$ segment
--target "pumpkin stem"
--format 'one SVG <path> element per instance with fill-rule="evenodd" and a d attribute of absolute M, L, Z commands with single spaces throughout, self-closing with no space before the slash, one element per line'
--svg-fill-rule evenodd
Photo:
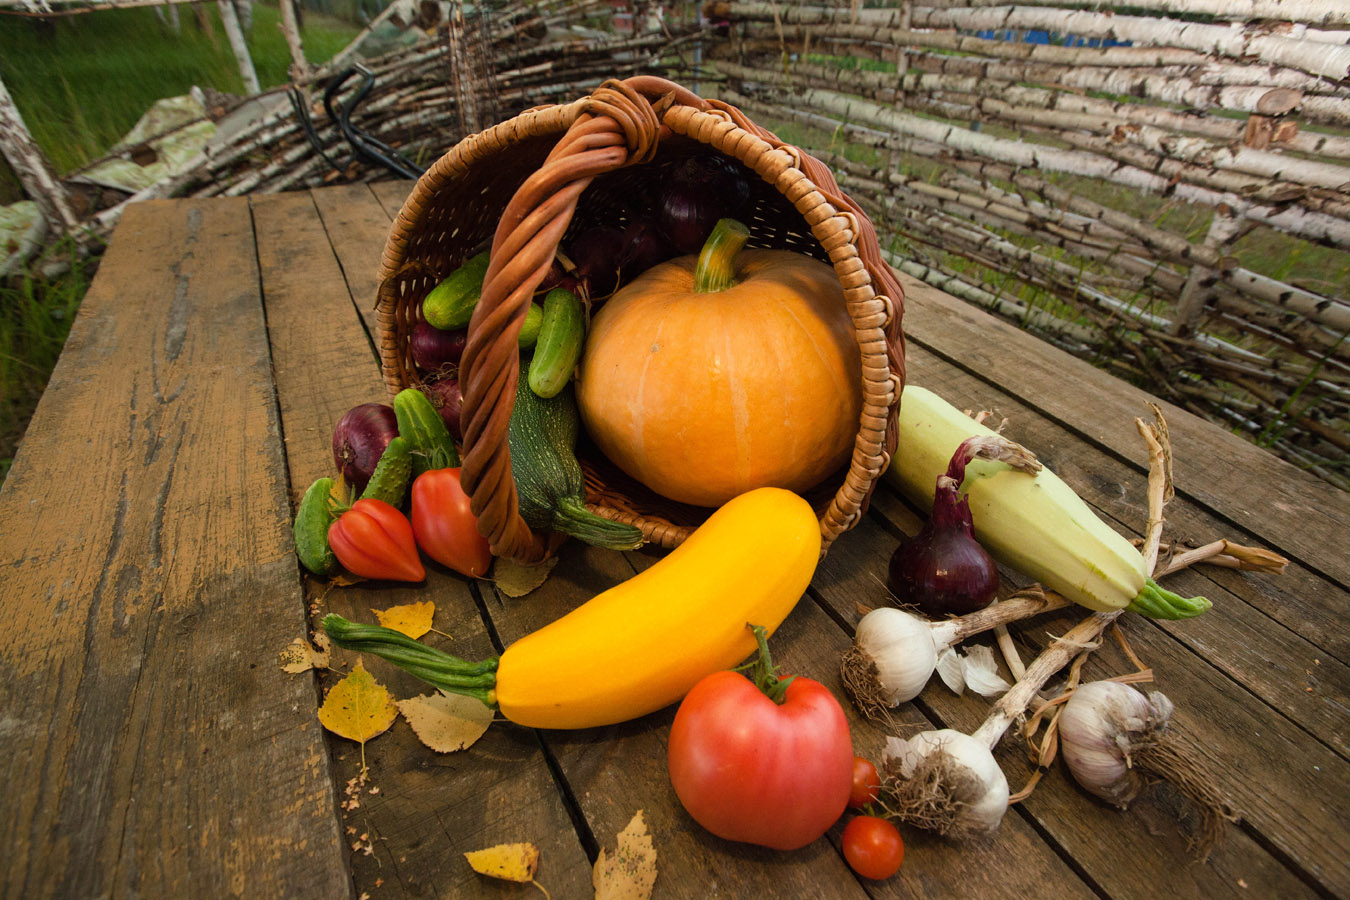
<path fill-rule="evenodd" d="M 694 273 L 694 292 L 699 293 L 715 292 L 727 289 L 735 284 L 734 259 L 749 239 L 749 230 L 744 224 L 734 219 L 724 218 L 718 221 L 701 250 Z"/>

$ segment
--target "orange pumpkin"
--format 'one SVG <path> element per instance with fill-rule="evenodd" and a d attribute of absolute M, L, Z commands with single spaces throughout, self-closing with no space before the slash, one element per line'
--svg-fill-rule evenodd
<path fill-rule="evenodd" d="M 654 267 L 616 293 L 594 317 L 578 377 L 577 395 L 582 421 L 598 448 L 624 471 L 664 497 L 700 506 L 717 506 L 746 491 L 769 485 L 804 492 L 847 463 L 859 425 L 861 406 L 860 353 L 839 280 L 831 267 L 806 255 L 780 250 L 740 250 L 746 237 L 744 226 L 727 238 L 723 221 L 699 257 L 687 256 Z"/>

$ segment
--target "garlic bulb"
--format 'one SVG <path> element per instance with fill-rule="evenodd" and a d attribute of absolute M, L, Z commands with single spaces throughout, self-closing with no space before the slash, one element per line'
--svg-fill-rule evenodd
<path fill-rule="evenodd" d="M 1009 803 L 1009 785 L 988 746 L 967 734 L 951 729 L 921 732 L 908 740 L 894 737 L 888 739 L 884 761 L 883 798 L 889 813 L 901 820 L 945 835 L 968 836 L 988 833 L 997 829 Z"/>
<path fill-rule="evenodd" d="M 1074 691 L 1059 718 L 1060 751 L 1074 778 L 1091 793 L 1117 806 L 1126 807 L 1146 784 L 1144 776 L 1135 764 L 1136 757 L 1156 744 L 1167 725 L 1173 706 L 1165 695 L 1154 691 L 1148 696 L 1125 684 L 1107 681 L 1085 683 Z"/>
<path fill-rule="evenodd" d="M 892 607 L 882 607 L 870 611 L 858 622 L 854 644 L 841 660 L 841 676 L 850 693 L 863 709 L 878 705 L 892 708 L 915 697 L 923 690 L 937 665 L 938 649 L 934 642 L 932 625 L 921 618 Z"/>

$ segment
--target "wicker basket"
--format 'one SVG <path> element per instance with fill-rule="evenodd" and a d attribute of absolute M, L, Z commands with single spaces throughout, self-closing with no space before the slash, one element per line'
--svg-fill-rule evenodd
<path fill-rule="evenodd" d="M 554 536 L 534 533 L 519 515 L 506 434 L 519 374 L 517 336 L 530 301 L 566 234 L 596 223 L 620 224 L 628 201 L 672 165 L 694 153 L 718 152 L 734 159 L 763 178 L 753 187 L 752 244 L 805 252 L 832 264 L 841 280 L 862 355 L 863 407 L 850 465 L 807 496 L 819 514 L 824 547 L 857 522 L 895 447 L 898 403 L 903 384 L 902 289 L 881 257 L 874 229 L 862 210 L 841 192 L 826 166 L 750 122 L 739 110 L 654 76 L 607 82 L 589 96 L 568 104 L 535 108 L 458 143 L 420 178 L 396 219 L 383 255 L 378 306 L 383 375 L 391 394 L 417 383 L 419 376 L 409 354 L 409 337 L 421 314 L 421 301 L 435 284 L 490 241 L 491 260 L 459 372 L 463 395 L 463 482 L 495 555 L 536 562 L 557 548 Z M 660 498 L 585 445 L 578 450 L 586 478 L 588 507 L 603 516 L 637 525 L 650 542 L 669 548 L 678 544 L 711 512 Z"/>

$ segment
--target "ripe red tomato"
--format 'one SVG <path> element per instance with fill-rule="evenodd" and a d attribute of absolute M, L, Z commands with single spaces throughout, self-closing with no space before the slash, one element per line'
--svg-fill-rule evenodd
<path fill-rule="evenodd" d="M 357 501 L 334 522 L 328 532 L 329 544 L 339 562 L 351 573 L 366 578 L 416 582 L 425 579 L 425 570 L 419 557 L 412 529 L 408 521 L 399 510 L 384 501 L 368 498 Z"/>
<path fill-rule="evenodd" d="M 847 720 L 837 700 L 824 685 L 800 676 L 789 682 L 781 706 L 760 691 L 756 684 L 738 672 L 722 671 L 706 676 L 688 693 L 677 711 L 668 742 L 669 773 L 678 798 L 695 821 L 719 837 L 784 850 L 800 848 L 822 836 L 843 812 L 851 792 L 853 751 Z"/>
<path fill-rule="evenodd" d="M 848 805 L 851 808 L 859 809 L 876 800 L 879 794 L 880 782 L 878 771 L 870 761 L 860 756 L 855 756 L 853 762 L 853 780 Z"/>
<path fill-rule="evenodd" d="M 411 522 L 417 545 L 433 559 L 469 577 L 480 577 L 486 575 L 493 560 L 488 540 L 479 533 L 476 518 L 470 509 L 470 499 L 461 486 L 459 468 L 427 470 L 414 481 L 411 491 Z"/>
<path fill-rule="evenodd" d="M 842 848 L 846 861 L 855 872 L 865 878 L 876 880 L 888 878 L 896 873 L 903 862 L 904 848 L 902 838 L 893 824 L 882 818 L 864 815 L 855 817 L 846 825 L 841 838 Z"/>

